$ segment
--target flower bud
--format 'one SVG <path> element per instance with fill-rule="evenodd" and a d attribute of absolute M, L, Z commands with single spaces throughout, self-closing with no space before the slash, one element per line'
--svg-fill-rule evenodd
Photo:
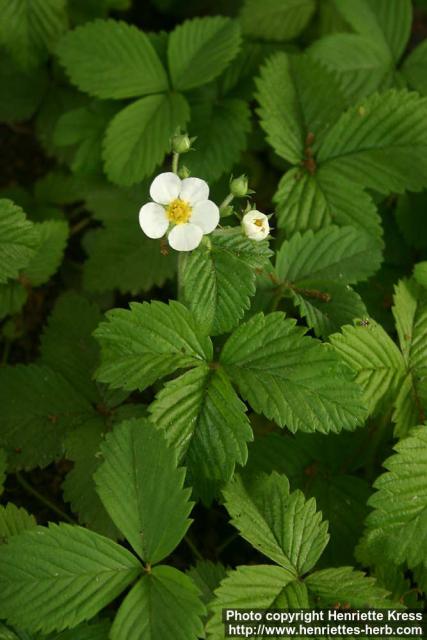
<path fill-rule="evenodd" d="M 184 154 L 190 151 L 191 147 L 192 141 L 187 134 L 177 134 L 172 137 L 172 152 L 179 154 Z"/>
<path fill-rule="evenodd" d="M 245 214 L 242 220 L 242 226 L 245 234 L 250 240 L 260 241 L 265 239 L 269 235 L 270 229 L 268 216 L 256 210 L 251 210 Z"/>
<path fill-rule="evenodd" d="M 248 189 L 248 180 L 245 175 L 241 175 L 241 176 L 230 181 L 230 193 L 235 197 L 244 197 L 250 193 Z"/>
<path fill-rule="evenodd" d="M 184 165 L 179 169 L 178 174 L 181 179 L 185 179 L 189 177 L 190 177 L 191 174 L 189 168 Z"/>

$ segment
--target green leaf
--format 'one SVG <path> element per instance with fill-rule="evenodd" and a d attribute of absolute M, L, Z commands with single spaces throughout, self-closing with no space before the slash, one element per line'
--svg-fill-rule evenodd
<path fill-rule="evenodd" d="M 216 16 L 214 17 L 195 18 L 180 25 L 170 34 L 168 45 L 168 61 L 172 84 L 175 89 L 181 91 L 186 91 L 210 82 L 222 72 L 237 53 L 240 45 L 240 30 L 237 22 L 225 17 Z"/>
<path fill-rule="evenodd" d="M 21 310 L 27 299 L 28 293 L 24 286 L 19 281 L 11 281 L 6 284 L 0 284 L 0 319 L 2 319 L 6 316 L 16 314 Z"/>
<path fill-rule="evenodd" d="M 68 225 L 65 221 L 57 220 L 48 220 L 35 224 L 34 229 L 38 238 L 38 244 L 36 252 L 25 267 L 23 275 L 28 279 L 33 286 L 39 286 L 46 283 L 54 274 L 59 267 L 62 261 L 69 234 L 69 229 Z"/>
<path fill-rule="evenodd" d="M 92 374 L 98 362 L 99 348 L 92 335 L 93 332 L 101 320 L 101 314 L 97 306 L 79 294 L 72 292 L 68 292 L 59 297 L 44 329 L 41 339 L 40 353 L 42 363 L 59 373 L 82 395 L 92 402 L 96 402 L 99 398 L 96 386 L 92 379 Z"/>
<path fill-rule="evenodd" d="M 111 624 L 107 619 L 99 622 L 95 622 L 79 625 L 72 629 L 66 630 L 58 634 L 54 634 L 53 636 L 49 636 L 48 640 L 108 640 Z"/>
<path fill-rule="evenodd" d="M 193 313 L 196 320 L 211 336 L 228 332 L 236 326 L 250 306 L 250 299 L 255 293 L 256 269 L 261 269 L 267 263 L 270 253 L 267 240 L 257 244 L 240 233 L 229 233 L 225 231 L 210 235 L 210 243 L 203 243 L 195 250 L 185 255 L 182 264 L 182 276 L 183 300 Z M 233 280 L 229 279 L 232 272 Z"/>
<path fill-rule="evenodd" d="M 231 523 L 240 531 L 241 535 L 257 549 L 295 575 L 295 577 L 303 575 L 315 565 L 329 541 L 327 522 L 322 522 L 322 514 L 316 511 L 316 501 L 312 498 L 306 502 L 302 492 L 298 490 L 291 494 L 289 492 L 289 483 L 286 476 L 273 473 L 269 476 L 265 475 L 257 476 L 249 487 L 238 475 L 234 477 L 224 490 L 225 505 L 232 519 Z"/>
<path fill-rule="evenodd" d="M 220 586 L 216 591 L 216 597 L 210 607 L 211 617 L 207 625 L 207 640 L 223 640 L 225 636 L 224 623 L 222 615 L 223 609 L 256 609 L 262 610 L 280 608 L 305 608 L 309 606 L 306 589 L 303 583 L 295 581 L 293 574 L 281 567 L 270 565 L 259 565 L 255 566 L 242 566 L 231 572 L 222 582 Z"/>
<path fill-rule="evenodd" d="M 369 413 L 376 413 L 384 403 L 393 401 L 401 384 L 405 371 L 405 363 L 398 348 L 382 327 L 373 320 L 357 321 L 354 326 L 343 326 L 342 332 L 330 336 L 330 341 L 346 363 L 357 372 L 356 380 L 363 390 L 365 402 L 369 409 Z"/>
<path fill-rule="evenodd" d="M 37 247 L 38 237 L 35 231 L 34 225 L 26 218 L 25 214 L 20 207 L 16 206 L 12 201 L 5 199 L 0 199 L 0 283 L 6 283 L 9 278 L 17 278 L 20 270 L 27 266 L 29 262 L 34 255 Z"/>
<path fill-rule="evenodd" d="M 427 82 L 426 78 L 427 62 L 427 41 L 424 40 L 419 46 L 414 49 L 406 59 L 402 67 L 402 71 L 410 86 L 412 88 L 418 91 L 423 95 L 427 95 Z"/>
<path fill-rule="evenodd" d="M 258 314 L 237 329 L 227 341 L 222 351 L 220 361 L 225 370 L 238 387 L 242 395 L 252 406 L 255 411 L 261 413 L 281 426 L 286 426 L 292 431 L 301 430 L 305 431 L 338 432 L 344 429 L 353 429 L 363 420 L 365 413 L 359 388 L 353 380 L 353 374 L 333 350 L 311 338 L 304 336 L 304 330 L 295 326 L 295 320 L 286 319 L 282 313 L 277 312 L 266 316 Z"/>
<path fill-rule="evenodd" d="M 310 593 L 314 599 L 315 605 L 319 607 L 332 607 L 337 605 L 344 606 L 354 609 L 363 608 L 386 608 L 392 604 L 388 599 L 388 592 L 376 584 L 375 579 L 368 577 L 363 573 L 350 567 L 341 567 L 318 571 L 308 576 L 305 581 Z"/>
<path fill-rule="evenodd" d="M 366 522 L 367 530 L 360 546 L 360 555 L 371 564 L 386 562 L 398 565 L 406 562 L 411 569 L 420 564 L 427 566 L 427 437 L 425 425 L 411 430 L 408 436 L 395 445 L 395 453 L 385 461 L 384 466 L 388 471 L 378 477 L 374 484 L 376 491 L 370 499 L 368 504 L 375 510 L 369 514 Z"/>
<path fill-rule="evenodd" d="M 381 238 L 382 234 L 381 220 L 371 197 L 357 184 L 350 179 L 341 178 L 337 183 L 334 170 L 327 167 L 320 167 L 314 176 L 295 168 L 289 171 L 282 178 L 274 198 L 276 205 L 278 227 L 284 229 L 288 235 L 309 229 L 317 230 L 332 224 L 340 226 L 352 226 L 377 238 Z"/>
<path fill-rule="evenodd" d="M 400 345 L 406 365 L 407 375 L 405 382 L 401 385 L 393 418 L 396 423 L 396 434 L 400 437 L 406 435 L 410 427 L 424 422 L 427 408 L 427 291 L 415 282 L 402 280 L 395 289 L 393 312 L 395 319 Z"/>
<path fill-rule="evenodd" d="M 6 452 L 2 449 L 0 449 L 0 496 L 3 492 L 4 483 L 6 479 L 6 475 L 7 461 Z"/>
<path fill-rule="evenodd" d="M 149 573 L 143 576 L 130 592 L 121 605 L 115 618 L 111 632 L 111 640 L 168 640 L 172 638 L 179 640 L 197 640 L 203 633 L 203 626 L 200 618 L 204 613 L 204 607 L 200 600 L 200 592 L 189 577 L 172 567 L 164 566 L 157 566 Z"/>
<path fill-rule="evenodd" d="M 257 96 L 260 107 L 259 112 L 261 124 L 267 135 L 267 139 L 278 155 L 296 165 L 309 158 L 307 154 L 313 143 L 323 139 L 326 131 L 336 120 L 344 108 L 344 102 L 340 95 L 340 91 L 333 75 L 322 66 L 305 56 L 291 56 L 281 52 L 271 57 L 262 69 L 257 84 Z"/>
<path fill-rule="evenodd" d="M 52 50 L 58 39 L 67 27 L 67 17 L 65 0 L 22 0 L 16 0 L 12 3 L 8 0 L 0 0 L 0 14 L 2 18 L 0 25 L 0 43 L 4 45 L 19 64 L 25 68 L 37 67 L 40 62 L 47 58 L 48 52 Z"/>
<path fill-rule="evenodd" d="M 138 576 L 142 568 L 139 562 L 130 552 L 104 537 L 77 526 L 49 524 L 49 528 L 39 527 L 11 539 L 8 544 L 0 548 L 0 616 L 12 624 L 23 626 L 29 630 L 48 632 L 72 627 L 93 616 L 113 599 Z"/>
<path fill-rule="evenodd" d="M 222 175 L 231 171 L 234 165 L 238 163 L 242 152 L 246 149 L 248 135 L 251 129 L 251 115 L 248 103 L 240 99 L 234 98 L 223 98 L 215 101 L 207 100 L 192 103 L 191 110 L 191 132 L 197 139 L 194 144 L 195 150 L 185 157 L 185 164 L 192 174 L 208 181 L 215 181 Z"/>
<path fill-rule="evenodd" d="M 187 573 L 199 589 L 202 595 L 200 596 L 205 605 L 212 601 L 214 597 L 214 592 L 224 578 L 226 577 L 227 573 L 226 568 L 219 562 L 215 563 L 208 560 L 198 560 L 195 565 L 188 570 Z"/>
<path fill-rule="evenodd" d="M 128 98 L 166 91 L 168 87 L 167 75 L 147 35 L 134 26 L 121 21 L 109 20 L 95 20 L 67 33 L 58 46 L 57 51 L 60 61 L 65 68 L 72 82 L 85 92 L 103 99 L 112 99 Z"/>
<path fill-rule="evenodd" d="M 119 112 L 113 119 L 107 129 L 104 141 L 104 168 L 110 180 L 116 184 L 128 186 L 141 181 L 145 177 L 151 174 L 157 165 L 161 163 L 165 154 L 169 150 L 170 138 L 176 129 L 185 125 L 189 118 L 189 108 L 186 100 L 180 93 L 171 93 L 144 97 L 129 105 Z"/>
<path fill-rule="evenodd" d="M 63 454 L 63 439 L 66 432 L 82 424 L 94 413 L 88 401 L 74 390 L 64 378 L 47 367 L 32 364 L 0 368 L 0 404 L 2 408 L 0 439 L 0 444 L 7 452 L 11 469 L 30 468 L 37 466 L 44 467 Z"/>
<path fill-rule="evenodd" d="M 414 277 L 417 282 L 422 286 L 427 289 L 427 261 L 424 261 L 419 263 L 415 265 L 414 270 Z"/>
<path fill-rule="evenodd" d="M 170 554 L 184 536 L 191 522 L 188 517 L 193 505 L 189 500 L 191 489 L 184 489 L 185 471 L 177 468 L 175 451 L 167 446 L 162 434 L 149 422 L 143 419 L 124 422 L 108 435 L 101 448 L 104 456 L 104 461 L 95 474 L 97 490 L 105 507 L 116 525 L 126 537 L 134 549 L 146 563 L 153 564 L 160 561 Z"/>
<path fill-rule="evenodd" d="M 246 414 L 246 407 L 239 399 L 225 374 L 220 370 L 213 370 L 206 367 L 198 367 L 167 383 L 157 395 L 149 410 L 157 427 L 163 430 L 166 439 L 180 457 L 184 457 L 195 493 L 203 498 L 208 503 L 217 492 L 219 486 L 231 478 L 236 464 L 245 465 L 247 457 L 247 448 L 246 443 L 252 439 L 252 430 Z"/>
<path fill-rule="evenodd" d="M 422 99 L 414 93 L 392 90 L 382 94 L 374 94 L 366 98 L 343 114 L 328 131 L 320 145 L 317 157 L 319 163 L 334 171 L 337 182 L 345 178 L 382 193 L 396 192 L 400 193 L 406 190 L 419 191 L 427 185 L 427 154 L 427 131 L 424 125 L 427 117 L 427 99 Z"/>
<path fill-rule="evenodd" d="M 111 538 L 116 539 L 120 537 L 120 533 L 112 521 L 97 493 L 93 476 L 102 461 L 101 444 L 107 428 L 101 416 L 94 416 L 93 418 L 67 435 L 65 442 L 65 456 L 74 463 L 73 468 L 67 474 L 62 486 L 63 490 L 64 500 L 69 503 L 73 512 L 78 514 L 79 522 L 96 532 Z"/>
<path fill-rule="evenodd" d="M 285 41 L 292 40 L 298 36 L 307 25 L 315 10 L 315 4 L 314 0 L 268 0 L 261 6 L 257 0 L 245 0 L 240 16 L 243 32 L 245 35 L 269 41 Z"/>
<path fill-rule="evenodd" d="M 47 84 L 47 74 L 44 68 L 33 69 L 30 71 L 21 70 L 2 49 L 0 57 L 0 86 L 7 87 L 7 91 L 3 91 L 0 96 L 0 121 L 5 122 L 14 122 L 29 119 L 34 113 L 42 100 Z"/>
<path fill-rule="evenodd" d="M 130 310 L 114 309 L 107 313 L 105 322 L 101 323 L 94 334 L 102 348 L 101 364 L 97 372 L 97 378 L 102 382 L 108 383 L 114 388 L 122 388 L 127 390 L 144 389 L 159 379 L 179 369 L 201 365 L 212 358 L 212 344 L 209 338 L 200 332 L 196 322 L 190 312 L 180 303 L 172 301 L 168 305 L 155 301 L 151 303 L 130 303 Z"/>
<path fill-rule="evenodd" d="M 24 509 L 18 507 L 10 502 L 4 506 L 0 505 L 0 546 L 9 542 L 10 538 L 37 526 L 35 518 Z"/>

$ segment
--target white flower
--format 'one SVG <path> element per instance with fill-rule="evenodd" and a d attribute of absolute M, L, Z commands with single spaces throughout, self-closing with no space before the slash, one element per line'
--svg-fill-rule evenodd
<path fill-rule="evenodd" d="M 246 236 L 252 240 L 259 241 L 264 240 L 269 235 L 270 229 L 268 216 L 256 210 L 252 210 L 245 214 L 242 220 L 242 225 Z"/>
<path fill-rule="evenodd" d="M 163 237 L 169 228 L 168 241 L 171 247 L 178 251 L 190 251 L 194 249 L 200 244 L 203 235 L 211 233 L 217 226 L 220 218 L 219 210 L 216 204 L 209 200 L 209 185 L 201 179 L 192 177 L 181 180 L 177 175 L 171 172 L 166 172 L 157 176 L 152 183 L 150 189 L 150 195 L 153 201 L 142 206 L 139 213 L 139 223 L 144 233 L 149 237 L 154 239 Z"/>

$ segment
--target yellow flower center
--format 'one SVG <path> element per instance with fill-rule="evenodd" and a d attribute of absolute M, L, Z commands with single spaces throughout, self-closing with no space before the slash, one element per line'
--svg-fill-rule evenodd
<path fill-rule="evenodd" d="M 166 209 L 167 216 L 170 221 L 175 224 L 180 224 L 187 223 L 191 216 L 192 209 L 189 203 L 178 198 L 169 203 Z"/>
<path fill-rule="evenodd" d="M 255 225 L 259 227 L 263 227 L 263 225 L 264 223 L 262 219 L 255 219 L 254 222 Z"/>

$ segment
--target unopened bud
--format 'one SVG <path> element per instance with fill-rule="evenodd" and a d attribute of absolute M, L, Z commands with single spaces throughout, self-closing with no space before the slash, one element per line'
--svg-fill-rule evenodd
<path fill-rule="evenodd" d="M 184 134 L 177 134 L 172 137 L 172 152 L 179 154 L 184 154 L 190 151 L 192 142 L 188 135 Z"/>
<path fill-rule="evenodd" d="M 232 206 L 231 205 L 227 205 L 223 207 L 221 207 L 220 212 L 220 217 L 223 218 L 227 217 L 233 214 L 234 210 Z"/>
<path fill-rule="evenodd" d="M 181 179 L 185 179 L 189 177 L 190 177 L 191 173 L 189 169 L 184 165 L 179 169 L 178 174 Z"/>
<path fill-rule="evenodd" d="M 241 176 L 230 181 L 230 193 L 235 197 L 244 197 L 249 194 L 248 184 L 248 180 L 245 175 L 241 175 Z"/>

